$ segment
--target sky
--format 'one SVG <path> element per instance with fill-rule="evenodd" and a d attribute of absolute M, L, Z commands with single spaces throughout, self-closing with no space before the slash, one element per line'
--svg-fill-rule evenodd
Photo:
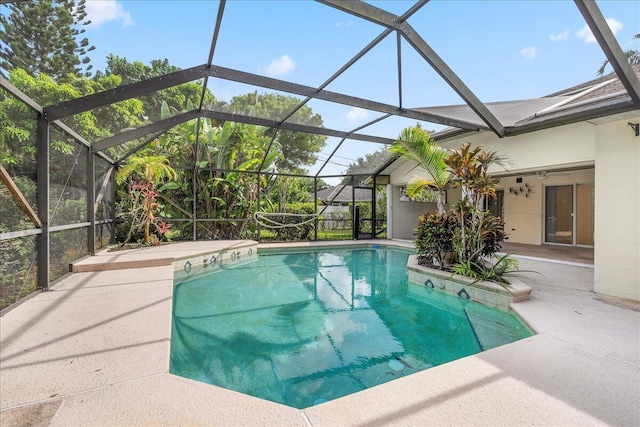
<path fill-rule="evenodd" d="M 573 2 L 568 0 L 542 1 L 492 1 L 432 0 L 409 19 L 409 23 L 475 94 L 483 102 L 537 98 L 597 77 L 596 72 L 605 57 Z M 315 2 L 304 0 L 273 1 L 228 0 L 212 64 L 318 87 L 385 29 L 380 26 Z M 86 36 L 96 48 L 90 55 L 94 69 L 104 69 L 106 56 L 111 53 L 148 64 L 153 59 L 168 59 L 172 65 L 187 68 L 206 63 L 218 9 L 218 1 L 173 1 L 87 0 L 87 13 L 92 22 L 87 28 Z M 393 33 L 325 89 L 395 105 L 399 103 L 397 36 Z M 402 103 L 404 107 L 417 107 L 463 104 L 461 99 L 406 42 L 402 40 L 400 52 L 402 60 Z M 597 3 L 623 50 L 640 49 L 640 40 L 632 40 L 640 32 L 640 1 L 601 0 Z M 378 117 L 381 113 L 315 100 L 307 104 L 323 117 L 325 128 L 350 131 Z M 321 174 L 341 174 L 353 159 L 378 149 L 380 145 L 347 140 Z M 208 85 L 218 99 L 228 101 L 234 96 L 250 92 L 271 93 L 278 92 L 211 78 Z M 393 118 L 363 129 L 359 133 L 395 138 L 404 127 L 416 124 L 414 119 Z M 374 5 L 400 16 L 413 5 L 412 1 L 369 1 Z M 338 139 L 330 137 L 319 158 L 324 161 L 337 145 Z M 422 122 L 427 130 L 441 130 L 443 126 Z M 314 174 L 320 163 L 309 171 Z"/>

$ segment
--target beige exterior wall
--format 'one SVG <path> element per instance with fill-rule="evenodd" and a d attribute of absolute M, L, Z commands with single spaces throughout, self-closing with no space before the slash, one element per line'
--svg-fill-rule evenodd
<path fill-rule="evenodd" d="M 513 173 L 572 166 L 593 166 L 595 161 L 595 126 L 588 123 L 579 123 L 501 139 L 491 132 L 485 132 L 455 140 L 442 143 L 443 148 L 457 148 L 464 142 L 469 142 L 475 145 L 482 145 L 486 148 L 494 150 L 507 158 L 510 163 L 506 166 L 509 173 Z M 504 168 L 494 168 L 494 173 L 505 173 Z"/>
<path fill-rule="evenodd" d="M 495 150 L 509 159 L 508 170 L 498 169 L 494 171 L 497 175 L 508 174 L 501 181 L 498 187 L 504 189 L 505 230 L 511 242 L 540 245 L 544 242 L 544 188 L 551 185 L 580 184 L 595 185 L 595 230 L 578 226 L 577 235 L 588 236 L 593 231 L 595 246 L 594 284 L 596 292 L 640 301 L 640 137 L 636 137 L 627 122 L 640 123 L 640 116 L 631 119 L 627 116 L 624 120 L 611 121 L 606 124 L 607 119 L 599 119 L 592 123 L 584 122 L 502 139 L 489 132 L 485 132 L 442 143 L 445 148 L 458 148 L 464 141 Z M 404 184 L 420 171 L 409 164 L 403 164 L 391 173 L 391 184 L 396 185 Z M 551 172 L 546 180 L 539 180 L 534 172 L 544 170 Z M 397 203 L 393 214 L 403 216 L 403 207 Z M 517 195 L 508 189 L 520 190 L 523 186 L 523 192 Z M 554 174 L 553 169 L 566 169 Z M 521 183 L 515 182 L 518 177 L 523 178 Z M 451 191 L 449 202 L 454 202 Z M 525 183 L 531 188 L 528 192 Z M 576 170 L 566 171 L 568 167 Z"/>
<path fill-rule="evenodd" d="M 405 185 L 411 179 L 416 176 L 426 177 L 425 173 L 411 162 L 404 162 L 396 171 L 392 172 L 390 179 L 391 184 L 391 204 L 387 211 L 391 218 L 391 232 L 388 238 L 411 240 L 415 239 L 414 230 L 417 225 L 419 216 L 428 213 L 432 213 L 437 211 L 437 207 L 436 203 L 429 203 L 407 202 L 400 201 L 400 187 Z M 460 199 L 460 189 L 450 188 L 447 192 L 447 203 L 446 208 L 449 208 L 450 202 L 454 202 Z"/>
<path fill-rule="evenodd" d="M 497 174 L 519 174 L 503 178 L 498 187 L 505 190 L 505 231 L 509 240 L 516 243 L 532 244 L 539 245 L 543 243 L 543 214 L 544 186 L 565 184 L 594 182 L 592 167 L 595 163 L 595 126 L 588 123 L 579 123 L 512 137 L 500 139 L 494 133 L 485 132 L 460 139 L 441 143 L 444 148 L 458 148 L 464 141 L 496 151 L 507 159 L 506 168 L 497 167 L 492 171 Z M 565 175 L 552 174 L 544 182 L 536 178 L 535 171 L 550 170 L 562 167 L 586 167 L 584 172 L 573 171 Z M 527 183 L 531 188 L 528 198 L 523 194 L 517 195 L 509 192 L 509 188 L 519 189 Z M 516 183 L 516 177 L 522 177 L 523 183 Z"/>
<path fill-rule="evenodd" d="M 505 231 L 510 242 L 539 245 L 544 242 L 544 201 L 545 187 L 550 186 L 580 184 L 594 184 L 594 168 L 573 171 L 550 173 L 547 179 L 541 180 L 532 173 L 506 177 L 501 179 L 497 189 L 504 189 Z M 518 177 L 523 179 L 521 183 L 515 182 Z"/>
<path fill-rule="evenodd" d="M 543 212 L 542 208 L 543 192 L 543 183 L 534 176 L 523 177 L 523 183 L 516 183 L 516 177 L 510 177 L 502 178 L 499 184 L 498 188 L 504 190 L 504 217 L 506 238 L 511 242 L 541 245 L 542 231 L 542 222 Z M 512 188 L 519 192 L 522 186 L 524 193 L 516 194 L 509 191 Z M 530 187 L 530 192 L 527 188 L 526 185 Z"/>
<path fill-rule="evenodd" d="M 636 118 L 598 126 L 596 130 L 596 172 L 595 177 L 596 189 L 595 236 L 596 234 L 594 286 L 596 292 L 632 299 L 640 300 L 640 137 L 635 137 L 627 122 L 640 123 L 640 115 Z"/>
<path fill-rule="evenodd" d="M 393 212 L 392 217 L 392 234 L 391 238 L 398 239 L 415 240 L 414 231 L 417 225 L 419 216 L 425 213 L 437 211 L 435 203 L 400 202 L 400 186 L 393 185 L 392 188 L 392 209 L 387 212 Z"/>

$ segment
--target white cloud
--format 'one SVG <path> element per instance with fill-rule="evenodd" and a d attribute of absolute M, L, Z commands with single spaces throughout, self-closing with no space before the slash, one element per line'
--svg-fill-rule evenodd
<path fill-rule="evenodd" d="M 588 43 L 596 43 L 597 41 L 594 36 L 587 24 L 585 24 L 583 28 L 576 32 L 576 36 L 581 39 Z M 613 18 L 606 18 L 606 21 L 614 35 L 615 35 L 623 28 L 623 24 Z"/>
<path fill-rule="evenodd" d="M 523 48 L 520 52 L 522 57 L 526 58 L 527 59 L 531 59 L 535 58 L 537 51 L 536 47 L 531 47 Z"/>
<path fill-rule="evenodd" d="M 352 123 L 361 120 L 365 119 L 369 117 L 369 114 L 364 110 L 358 107 L 354 107 L 353 109 L 348 112 L 345 116 L 348 122 Z"/>
<path fill-rule="evenodd" d="M 555 34 L 551 34 L 549 35 L 549 39 L 553 42 L 563 41 L 568 39 L 570 33 L 569 29 L 565 31 L 560 33 Z"/>
<path fill-rule="evenodd" d="M 287 74 L 295 70 L 295 63 L 293 59 L 287 55 L 282 55 L 281 57 L 276 59 L 272 60 L 269 66 L 264 69 L 260 68 L 259 72 L 263 72 L 267 75 L 272 77 Z"/>
<path fill-rule="evenodd" d="M 111 21 L 121 21 L 121 26 L 130 26 L 136 24 L 131 17 L 130 12 L 124 10 L 123 5 L 115 0 L 90 0 L 86 2 L 86 10 L 88 19 L 90 19 L 94 27 L 99 28 L 103 23 Z"/>
<path fill-rule="evenodd" d="M 334 25 L 339 28 L 342 27 L 349 27 L 353 25 L 353 21 L 341 22 L 343 21 L 335 23 L 337 24 Z"/>
<path fill-rule="evenodd" d="M 233 91 L 232 89 L 228 87 L 224 85 L 214 85 L 210 86 L 210 88 L 217 100 L 222 101 L 229 103 L 233 97 L 243 94 L 237 91 Z"/>

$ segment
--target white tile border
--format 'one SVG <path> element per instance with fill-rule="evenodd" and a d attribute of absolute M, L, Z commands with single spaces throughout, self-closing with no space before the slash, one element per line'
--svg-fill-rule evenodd
<path fill-rule="evenodd" d="M 205 251 L 198 254 L 174 259 L 172 266 L 174 273 L 174 281 L 180 281 L 216 271 L 223 267 L 242 264 L 257 260 L 258 244 L 254 242 L 246 245 L 228 248 Z"/>

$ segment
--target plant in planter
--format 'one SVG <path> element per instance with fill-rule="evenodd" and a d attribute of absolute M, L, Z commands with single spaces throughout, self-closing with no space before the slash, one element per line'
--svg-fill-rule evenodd
<path fill-rule="evenodd" d="M 451 268 L 453 272 L 480 280 L 486 280 L 502 283 L 506 283 L 502 276 L 507 273 L 518 269 L 518 262 L 507 255 L 500 258 L 493 266 L 486 260 L 494 255 L 501 248 L 500 243 L 504 238 L 504 224 L 501 218 L 495 217 L 483 208 L 485 199 L 489 197 L 496 197 L 496 185 L 500 180 L 489 175 L 489 168 L 494 165 L 504 166 L 505 159 L 492 150 L 486 151 L 481 145 L 474 148 L 468 143 L 464 143 L 458 150 L 453 151 L 443 160 L 454 175 L 452 181 L 455 186 L 461 188 L 463 196 L 456 206 L 453 213 L 458 220 L 458 226 L 454 233 L 453 245 L 458 257 L 458 263 Z"/>
<path fill-rule="evenodd" d="M 485 244 L 485 236 L 488 231 L 485 227 L 498 225 L 489 219 L 491 215 L 483 209 L 483 204 L 486 197 L 496 197 L 495 189 L 499 179 L 492 177 L 487 170 L 494 164 L 500 165 L 504 164 L 504 158 L 500 156 L 494 151 L 485 151 L 481 145 L 472 149 L 469 143 L 465 143 L 458 150 L 454 150 L 444 161 L 454 175 L 452 182 L 457 187 L 461 187 L 463 196 L 456 208 L 456 212 L 460 225 L 460 235 L 456 247 L 460 262 L 469 261 L 478 262 L 483 255 L 492 255 Z"/>
<path fill-rule="evenodd" d="M 506 254 L 501 257 L 492 265 L 488 265 L 483 262 L 478 263 L 471 261 L 460 262 L 454 265 L 451 269 L 454 273 L 474 279 L 475 282 L 482 281 L 490 281 L 502 284 L 508 284 L 505 278 L 509 273 L 513 273 L 519 269 L 519 265 L 518 260 L 510 257 L 510 254 Z"/>
<path fill-rule="evenodd" d="M 428 266 L 432 268 L 443 269 L 450 263 L 450 259 L 447 259 L 454 250 L 453 243 L 453 239 L 457 226 L 457 221 L 455 217 L 444 214 L 434 213 L 420 216 L 418 226 L 416 230 L 417 237 L 415 243 L 417 251 L 419 264 Z"/>
<path fill-rule="evenodd" d="M 499 180 L 489 174 L 489 168 L 494 165 L 504 165 L 505 159 L 492 150 L 484 150 L 483 146 L 473 147 L 467 142 L 457 150 L 447 151 L 438 146 L 426 131 L 417 126 L 404 129 L 390 150 L 394 153 L 411 159 L 419 163 L 431 179 L 413 178 L 407 187 L 407 191 L 417 195 L 426 188 L 435 188 L 442 196 L 446 187 L 452 185 L 461 188 L 463 196 L 453 209 L 445 212 L 443 196 L 439 201 L 437 213 L 421 216 L 416 230 L 417 236 L 415 241 L 419 264 L 429 267 L 458 273 L 474 278 L 503 282 L 500 277 L 510 271 L 517 270 L 517 262 L 507 256 L 500 258 L 495 265 L 488 264 L 488 260 L 501 248 L 500 243 L 504 238 L 504 224 L 501 218 L 495 217 L 483 209 L 484 201 L 487 197 L 496 197 L 496 185 Z"/>

